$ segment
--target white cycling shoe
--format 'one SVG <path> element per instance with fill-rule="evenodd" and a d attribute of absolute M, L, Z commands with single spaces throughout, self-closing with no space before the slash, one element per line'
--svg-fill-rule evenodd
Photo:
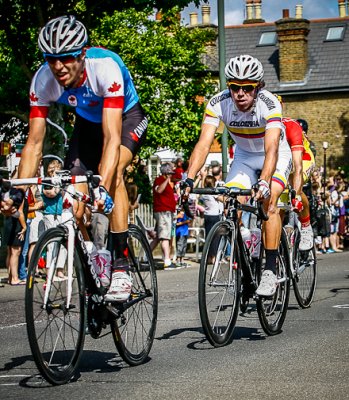
<path fill-rule="evenodd" d="M 256 295 L 263 297 L 271 297 L 275 294 L 278 284 L 278 280 L 276 276 L 273 272 L 269 270 L 265 270 L 262 274 L 262 277 L 259 285 L 256 291 Z"/>
<path fill-rule="evenodd" d="M 104 298 L 105 301 L 122 302 L 126 301 L 130 297 L 132 289 L 132 279 L 128 273 L 124 271 L 114 271 L 112 274 L 112 278 L 110 287 L 108 291 L 105 295 Z"/>
<path fill-rule="evenodd" d="M 311 225 L 305 227 L 300 230 L 300 237 L 299 250 L 304 251 L 306 251 L 312 249 L 314 241 L 314 237 L 313 230 Z"/>

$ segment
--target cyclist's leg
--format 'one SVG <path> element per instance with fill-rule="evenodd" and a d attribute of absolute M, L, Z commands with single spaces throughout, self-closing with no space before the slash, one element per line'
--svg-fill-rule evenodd
<path fill-rule="evenodd" d="M 263 222 L 263 237 L 266 259 L 265 270 L 263 273 L 261 281 L 256 293 L 265 296 L 272 296 L 275 292 L 277 286 L 276 267 L 277 259 L 279 254 L 278 250 L 280 242 L 282 226 L 279 211 L 277 204 L 278 199 L 285 187 L 292 167 L 292 156 L 290 151 L 279 152 L 278 160 L 275 172 L 272 178 L 271 189 L 271 197 L 265 200 L 263 205 L 268 214 L 269 219 Z"/>
<path fill-rule="evenodd" d="M 76 120 L 73 133 L 65 160 L 64 164 L 64 168 L 70 170 L 73 175 L 84 175 L 89 170 L 93 171 L 93 173 L 98 174 L 98 167 L 103 147 L 103 138 L 102 125 L 98 123 L 94 123 L 76 115 Z M 81 233 L 83 234 L 84 240 L 90 240 L 84 221 L 85 205 L 81 202 L 74 201 L 74 214 Z M 84 193 L 88 193 L 88 189 L 87 184 L 83 183 L 74 185 L 76 190 Z M 94 148 L 94 152 L 90 150 Z"/>
<path fill-rule="evenodd" d="M 301 224 L 301 239 L 300 243 L 299 248 L 304 251 L 309 250 L 313 247 L 314 239 L 313 230 L 311 224 L 310 211 L 310 207 L 308 198 L 303 191 L 301 194 L 303 206 L 303 210 L 299 213 L 299 220 Z M 303 184 L 307 183 L 309 179 L 310 175 L 312 171 L 315 166 L 314 157 L 309 156 L 310 159 L 303 159 Z"/>
<path fill-rule="evenodd" d="M 124 173 L 126 169 L 139 149 L 145 138 L 147 126 L 147 120 L 141 106 L 137 104 L 123 116 L 122 135 L 118 165 L 111 188 L 110 193 L 114 200 L 115 205 L 110 220 L 110 235 L 108 244 L 108 248 L 112 253 L 114 261 L 113 260 L 112 282 L 108 292 L 105 298 L 111 301 L 124 301 L 128 299 L 131 291 L 131 281 L 129 275 L 125 272 L 129 270 L 130 263 L 128 257 L 128 248 L 127 244 L 128 234 L 128 218 L 129 202 L 124 180 Z"/>

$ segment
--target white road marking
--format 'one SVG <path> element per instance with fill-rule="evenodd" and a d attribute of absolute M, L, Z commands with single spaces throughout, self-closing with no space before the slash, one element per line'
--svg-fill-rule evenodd
<path fill-rule="evenodd" d="M 4 326 L 0 327 L 0 330 L 11 328 L 15 328 L 19 327 L 24 326 L 27 324 L 25 323 L 19 323 L 21 324 L 17 324 L 6 326 Z"/>
<path fill-rule="evenodd" d="M 343 304 L 341 305 L 336 305 L 332 307 L 335 308 L 341 308 L 339 309 L 344 308 L 349 308 L 349 304 Z"/>

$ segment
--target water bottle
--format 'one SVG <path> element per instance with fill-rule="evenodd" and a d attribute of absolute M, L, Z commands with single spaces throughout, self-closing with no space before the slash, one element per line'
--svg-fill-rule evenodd
<path fill-rule="evenodd" d="M 241 226 L 240 229 L 241 235 L 247 249 L 250 249 L 252 243 L 251 240 L 251 231 L 247 228 L 243 226 Z"/>
<path fill-rule="evenodd" d="M 94 268 L 101 282 L 102 286 L 109 286 L 110 282 L 111 272 L 111 268 L 112 260 L 110 251 L 105 249 L 97 250 L 93 242 L 89 241 L 85 241 L 86 247 L 91 259 Z"/>
<path fill-rule="evenodd" d="M 106 287 L 110 285 L 111 273 L 112 259 L 111 252 L 105 249 L 101 249 L 97 251 L 97 255 L 95 258 L 95 264 L 98 265 L 99 271 L 98 275 L 101 281 L 102 286 Z"/>
<path fill-rule="evenodd" d="M 250 230 L 251 236 L 251 256 L 255 258 L 259 258 L 261 249 L 261 229 L 259 228 L 254 228 Z"/>

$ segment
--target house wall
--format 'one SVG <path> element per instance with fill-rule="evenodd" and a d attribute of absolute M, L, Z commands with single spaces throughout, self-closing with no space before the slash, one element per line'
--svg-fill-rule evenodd
<path fill-rule="evenodd" d="M 335 169 L 340 166 L 349 165 L 349 93 L 337 93 L 333 94 L 323 94 L 307 96 L 294 96 L 291 98 L 282 98 L 285 104 L 283 115 L 296 119 L 301 118 L 307 120 L 309 127 L 308 134 L 310 139 L 315 143 L 317 151 L 316 157 L 316 161 L 319 166 L 323 164 L 323 157 L 322 142 L 326 141 L 330 144 L 327 153 L 327 164 L 329 168 Z"/>

